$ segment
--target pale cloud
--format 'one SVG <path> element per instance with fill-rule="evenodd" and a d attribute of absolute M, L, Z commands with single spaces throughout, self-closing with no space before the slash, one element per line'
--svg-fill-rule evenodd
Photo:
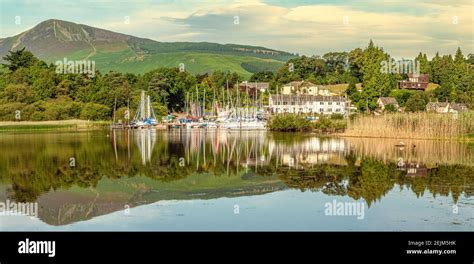
<path fill-rule="evenodd" d="M 127 6 L 123 4 L 115 7 L 118 11 L 112 15 L 106 14 L 99 20 L 85 20 L 64 17 L 59 18 L 136 36 L 149 38 L 159 41 L 201 41 L 255 45 L 309 55 L 317 54 L 321 55 L 326 52 L 340 50 L 350 50 L 357 47 L 365 47 L 370 39 L 394 56 L 401 57 L 414 57 L 420 50 L 431 56 L 437 51 L 444 53 L 454 53 L 459 45 L 465 53 L 474 53 L 473 30 L 473 9 L 471 0 L 442 1 L 438 0 L 424 0 L 417 2 L 406 0 L 393 0 L 387 3 L 373 0 L 363 0 L 355 2 L 322 0 L 315 4 L 310 4 L 306 1 L 302 4 L 297 1 L 273 1 L 269 2 L 253 0 L 230 1 L 226 0 L 212 1 L 158 1 L 140 0 L 139 4 Z M 130 24 L 124 24 L 124 16 L 130 16 Z M 238 24 L 233 23 L 238 15 Z M 108 6 L 103 3 L 102 8 Z"/>

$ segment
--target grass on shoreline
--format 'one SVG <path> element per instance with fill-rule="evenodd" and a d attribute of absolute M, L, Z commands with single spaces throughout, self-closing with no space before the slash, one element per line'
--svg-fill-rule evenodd
<path fill-rule="evenodd" d="M 51 130 L 58 131 L 72 131 L 87 130 L 103 128 L 111 124 L 107 121 L 98 121 L 76 120 L 56 120 L 52 121 L 0 121 L 0 132 L 32 131 L 47 131 Z"/>
<path fill-rule="evenodd" d="M 461 140 L 470 140 L 474 131 L 474 111 L 459 114 L 456 119 L 452 114 L 442 114 L 421 112 L 419 113 L 400 113 L 386 114 L 379 116 L 358 115 L 348 122 L 348 127 L 342 136 L 357 137 L 389 138 L 424 139 L 438 139 Z"/>

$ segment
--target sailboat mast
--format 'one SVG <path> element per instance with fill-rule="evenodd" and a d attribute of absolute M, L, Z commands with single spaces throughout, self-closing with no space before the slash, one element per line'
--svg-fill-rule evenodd
<path fill-rule="evenodd" d="M 205 114 L 206 108 L 206 89 L 204 88 L 203 103 L 202 110 L 203 108 L 202 112 L 202 116 L 206 115 Z"/>
<path fill-rule="evenodd" d="M 146 108 L 147 114 L 146 112 L 147 116 L 146 118 L 150 118 L 151 116 L 151 108 L 150 101 L 150 97 L 148 94 L 147 99 L 147 104 Z"/>
<path fill-rule="evenodd" d="M 145 92 L 143 89 L 141 92 L 140 110 L 140 116 L 143 121 L 146 117 L 145 116 Z"/>
<path fill-rule="evenodd" d="M 196 101 L 197 107 L 196 105 L 197 114 L 196 112 L 197 116 L 200 116 L 200 111 L 199 100 L 199 96 L 198 87 L 196 83 L 196 95 L 197 93 L 196 97 Z"/>

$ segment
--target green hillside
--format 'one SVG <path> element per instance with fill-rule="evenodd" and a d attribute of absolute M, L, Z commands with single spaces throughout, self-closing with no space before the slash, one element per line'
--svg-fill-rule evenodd
<path fill-rule="evenodd" d="M 59 20 L 46 20 L 35 27 L 18 35 L 4 39 L 0 39 L 0 58 L 6 55 L 9 50 L 17 50 L 24 47 L 41 59 L 47 62 L 52 63 L 65 58 L 69 60 L 94 60 L 96 64 L 96 69 L 105 72 L 112 70 L 121 72 L 142 73 L 161 67 L 178 67 L 182 62 L 186 70 L 194 74 L 200 74 L 217 70 L 236 72 L 246 78 L 257 71 L 275 71 L 289 59 L 296 56 L 289 53 L 255 46 L 201 42 L 162 42 L 126 35 L 92 27 Z"/>

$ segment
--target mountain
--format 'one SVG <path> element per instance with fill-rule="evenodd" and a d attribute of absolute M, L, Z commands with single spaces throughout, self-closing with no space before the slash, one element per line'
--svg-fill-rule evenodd
<path fill-rule="evenodd" d="M 228 71 L 234 71 L 246 77 L 255 72 L 266 70 L 275 70 L 283 65 L 286 61 L 295 56 L 290 53 L 261 47 L 231 44 L 221 44 L 205 42 L 160 42 L 149 39 L 136 37 L 80 24 L 59 20 L 50 19 L 43 22 L 31 29 L 12 37 L 0 39 L 0 58 L 6 55 L 9 50 L 16 50 L 25 47 L 43 60 L 53 63 L 58 60 L 63 60 L 66 56 L 67 60 L 79 60 L 86 59 L 95 61 L 97 69 L 103 72 L 113 70 L 122 72 L 143 73 L 159 67 L 179 67 L 180 63 L 184 63 L 186 70 L 195 74 L 208 72 L 216 70 Z"/>

